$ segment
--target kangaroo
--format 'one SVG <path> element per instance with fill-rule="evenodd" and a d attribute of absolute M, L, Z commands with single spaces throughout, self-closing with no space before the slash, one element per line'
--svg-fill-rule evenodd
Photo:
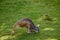
<path fill-rule="evenodd" d="M 27 33 L 31 33 L 34 32 L 38 33 L 39 31 L 39 27 L 36 27 L 32 21 L 31 19 L 27 18 L 23 18 L 19 20 L 14 24 L 12 29 L 13 29 L 12 33 L 15 33 L 16 28 L 19 26 L 19 27 L 23 27 L 27 28 Z"/>

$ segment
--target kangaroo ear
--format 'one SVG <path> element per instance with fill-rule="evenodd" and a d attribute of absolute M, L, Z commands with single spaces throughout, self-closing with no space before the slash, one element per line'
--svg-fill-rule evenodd
<path fill-rule="evenodd" d="M 38 27 L 40 27 L 39 23 L 37 26 Z"/>

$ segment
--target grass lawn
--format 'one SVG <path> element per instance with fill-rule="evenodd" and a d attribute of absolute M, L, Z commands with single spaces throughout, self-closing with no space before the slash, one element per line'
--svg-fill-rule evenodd
<path fill-rule="evenodd" d="M 0 0 L 0 40 L 60 40 L 60 0 Z M 42 26 L 38 28 L 40 28 L 40 33 L 36 34 L 35 33 L 29 34 L 26 33 L 26 28 L 17 28 L 16 31 L 15 35 L 6 35 L 10 32 L 11 32 L 13 24 L 18 20 L 22 18 L 25 18 L 23 17 L 27 17 L 31 19 L 32 19 L 33 22 L 36 26 L 38 24 Z M 46 14 L 50 15 L 50 17 L 54 20 L 52 21 L 47 21 L 43 20 L 43 15 Z"/>

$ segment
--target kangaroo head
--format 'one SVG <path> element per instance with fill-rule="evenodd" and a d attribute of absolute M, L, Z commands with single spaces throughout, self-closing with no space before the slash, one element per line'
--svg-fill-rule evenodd
<path fill-rule="evenodd" d="M 35 28 L 35 33 L 39 33 L 39 29 L 40 25 L 37 25 Z"/>

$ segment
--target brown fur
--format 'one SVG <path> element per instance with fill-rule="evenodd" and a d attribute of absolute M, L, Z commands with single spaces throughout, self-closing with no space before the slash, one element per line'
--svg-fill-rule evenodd
<path fill-rule="evenodd" d="M 28 32 L 32 32 L 30 31 L 34 30 L 35 26 L 32 21 L 31 19 L 27 18 L 23 18 L 19 20 L 13 25 L 13 29 L 14 33 L 15 31 L 18 26 L 21 27 L 26 27 Z"/>

